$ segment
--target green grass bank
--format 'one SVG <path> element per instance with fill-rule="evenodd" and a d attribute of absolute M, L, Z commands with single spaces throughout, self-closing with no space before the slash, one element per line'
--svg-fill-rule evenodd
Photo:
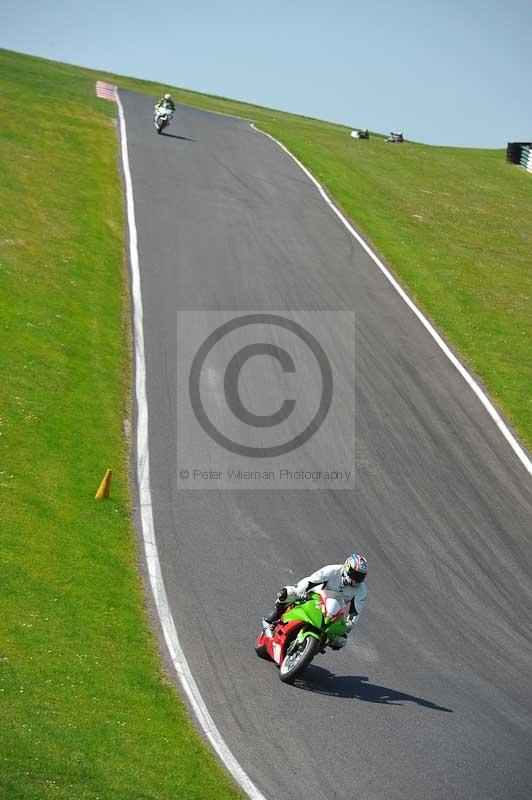
<path fill-rule="evenodd" d="M 193 729 L 175 689 L 163 675 L 146 614 L 136 560 L 136 543 L 130 520 L 126 443 L 121 424 L 129 415 L 130 375 L 128 294 L 124 254 L 124 224 L 113 104 L 95 98 L 93 79 L 76 70 L 0 51 L 0 111 L 3 122 L 0 134 L 0 291 L 1 305 L 0 368 L 0 497 L 2 614 L 0 624 L 0 702 L 3 714 L 0 741 L 0 796 L 4 800 L 75 800 L 235 799 L 239 796 L 207 747 Z M 111 500 L 98 503 L 92 499 L 107 466 L 114 468 Z M 17 113 L 21 107 L 35 110 L 27 123 Z"/>

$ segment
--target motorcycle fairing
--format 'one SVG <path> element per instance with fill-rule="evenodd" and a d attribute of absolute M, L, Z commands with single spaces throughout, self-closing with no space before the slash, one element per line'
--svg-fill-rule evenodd
<path fill-rule="evenodd" d="M 282 616 L 283 621 L 299 620 L 310 625 L 318 630 L 314 631 L 303 628 L 297 637 L 300 642 L 309 635 L 321 639 L 321 634 L 325 629 L 328 639 L 345 634 L 347 630 L 343 613 L 336 600 L 331 605 L 330 600 L 323 591 L 319 593 L 313 593 L 308 601 L 293 607 Z M 329 609 L 333 612 L 330 617 L 323 614 Z"/>
<path fill-rule="evenodd" d="M 301 620 L 296 619 L 281 624 L 276 627 L 273 638 L 267 645 L 267 649 L 270 651 L 270 655 L 279 666 L 284 657 L 288 639 L 291 639 L 294 631 L 301 627 Z"/>

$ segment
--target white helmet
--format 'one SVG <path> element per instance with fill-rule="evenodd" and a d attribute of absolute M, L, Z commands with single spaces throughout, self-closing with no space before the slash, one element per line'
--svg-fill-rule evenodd
<path fill-rule="evenodd" d="M 168 93 L 167 92 L 164 96 L 164 99 L 167 100 L 171 100 L 171 95 Z"/>

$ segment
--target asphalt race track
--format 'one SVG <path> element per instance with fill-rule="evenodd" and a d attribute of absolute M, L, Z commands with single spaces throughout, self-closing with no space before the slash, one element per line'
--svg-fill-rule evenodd
<path fill-rule="evenodd" d="M 353 798 L 364 800 L 530 800 L 532 792 L 532 509 L 529 476 L 466 383 L 372 261 L 326 205 L 313 184 L 281 148 L 245 122 L 180 106 L 167 133 L 158 137 L 151 121 L 153 99 L 120 91 L 126 118 L 137 222 L 143 298 L 153 512 L 163 576 L 183 649 L 213 719 L 241 766 L 269 800 L 329 800 Z M 356 483 L 352 490 L 178 488 L 178 410 L 188 378 L 178 371 L 177 312 L 196 311 L 191 323 L 209 331 L 211 312 L 287 312 L 296 311 L 356 312 Z M 258 659 L 253 650 L 261 614 L 270 607 L 275 589 L 325 564 L 338 562 L 355 549 L 369 558 L 368 605 L 357 631 L 343 652 L 319 655 L 295 687 L 282 685 L 274 665 Z M 258 391 L 261 414 L 279 407 L 275 392 L 287 393 L 262 361 L 262 371 L 244 366 L 240 376 L 251 396 Z M 237 464 L 239 459 L 213 443 L 192 419 L 187 427 L 196 435 L 198 464 L 203 468 L 212 458 Z M 331 338 L 326 315 L 318 316 L 313 331 L 340 360 L 346 357 L 341 334 Z M 349 439 L 336 432 L 323 444 L 342 459 L 349 455 Z M 225 398 L 213 392 L 214 405 Z"/>

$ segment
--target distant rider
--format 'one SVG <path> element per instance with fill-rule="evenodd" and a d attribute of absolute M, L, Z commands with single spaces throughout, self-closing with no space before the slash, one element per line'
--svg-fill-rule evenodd
<path fill-rule="evenodd" d="M 166 93 L 158 102 L 155 106 L 155 110 L 169 109 L 173 112 L 175 112 L 175 104 L 170 94 Z"/>
<path fill-rule="evenodd" d="M 270 615 L 265 617 L 264 621 L 272 627 L 279 621 L 287 606 L 297 600 L 303 601 L 307 600 L 307 593 L 316 587 L 320 586 L 325 589 L 327 594 L 345 605 L 345 612 L 346 622 L 349 633 L 353 624 L 358 622 L 362 608 L 366 600 L 367 590 L 364 582 L 367 574 L 368 566 L 367 561 L 364 556 L 357 554 L 351 554 L 343 564 L 329 565 L 323 567 L 300 581 L 294 586 L 285 586 L 277 595 L 275 606 Z M 334 643 L 335 649 L 339 649 L 345 646 L 347 639 L 345 635 L 337 638 Z"/>
<path fill-rule="evenodd" d="M 392 131 L 387 139 L 385 139 L 385 142 L 400 143 L 404 142 L 404 139 L 403 134 L 401 131 L 397 132 Z"/>

